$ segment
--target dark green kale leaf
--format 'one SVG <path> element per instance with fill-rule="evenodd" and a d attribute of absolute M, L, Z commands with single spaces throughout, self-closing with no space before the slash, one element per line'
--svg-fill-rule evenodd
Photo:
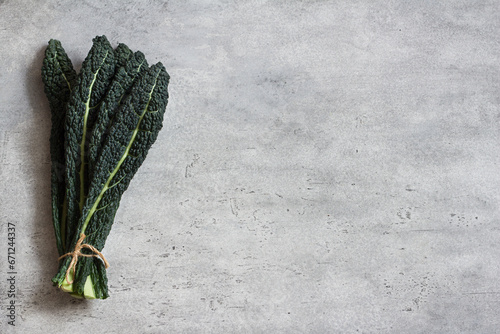
<path fill-rule="evenodd" d="M 115 50 L 116 68 L 117 69 L 121 68 L 121 67 L 125 66 L 126 62 L 132 57 L 134 53 L 130 49 L 128 46 L 122 43 L 119 43 L 119 44 Z"/>
<path fill-rule="evenodd" d="M 89 183 L 88 162 L 88 156 L 87 149 L 90 135 L 101 101 L 104 97 L 115 72 L 115 58 L 113 49 L 104 35 L 94 38 L 92 47 L 82 66 L 75 89 L 71 93 L 68 103 L 66 121 L 66 140 L 65 144 L 66 150 L 66 191 L 68 202 L 66 245 L 70 245 L 69 249 L 73 249 L 75 245 L 70 239 L 79 234 L 76 227 L 80 218 Z"/>
<path fill-rule="evenodd" d="M 119 105 L 123 98 L 129 91 L 134 81 L 141 71 L 147 70 L 148 65 L 143 53 L 139 52 L 127 54 L 128 58 L 123 58 L 124 52 L 120 52 L 117 64 L 117 70 L 106 96 L 101 104 L 97 115 L 97 119 L 92 130 L 89 143 L 89 150 L 88 167 L 90 179 L 92 179 L 95 171 L 95 166 L 97 159 L 100 155 L 102 146 L 108 135 L 110 122 L 113 118 Z M 121 44 L 115 51 L 124 48 L 124 44 Z M 121 62 L 122 66 L 118 67 Z"/>
<path fill-rule="evenodd" d="M 70 93 L 76 83 L 77 75 L 70 60 L 61 44 L 58 40 L 51 39 L 46 49 L 42 67 L 42 80 L 44 84 L 44 90 L 49 102 L 51 113 L 51 121 L 52 125 L 50 139 L 51 171 L 51 188 L 52 210 L 52 218 L 55 231 L 57 248 L 60 256 L 66 252 L 65 245 L 66 208 L 67 204 L 65 194 L 65 181 L 64 177 L 65 173 L 64 125 L 66 114 L 66 105 L 69 99 Z"/>

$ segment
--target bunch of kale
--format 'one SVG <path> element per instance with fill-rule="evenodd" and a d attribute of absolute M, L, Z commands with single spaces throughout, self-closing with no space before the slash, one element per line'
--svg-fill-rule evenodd
<path fill-rule="evenodd" d="M 57 247 L 60 256 L 59 269 L 52 282 L 75 297 L 91 299 L 104 299 L 108 297 L 106 270 L 107 262 L 101 252 L 112 225 L 122 195 L 127 188 L 133 176 L 143 162 L 162 125 L 168 98 L 169 76 L 161 62 L 150 67 L 141 51 L 133 52 L 124 44 L 120 44 L 114 49 L 104 35 L 93 38 L 93 45 L 82 65 L 79 75 L 58 40 L 50 40 L 43 59 L 42 76 L 45 92 L 50 104 L 52 125 L 50 138 L 52 211 Z"/>

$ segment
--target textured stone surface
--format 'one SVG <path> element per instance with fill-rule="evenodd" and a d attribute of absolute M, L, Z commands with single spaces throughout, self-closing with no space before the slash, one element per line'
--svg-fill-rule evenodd
<path fill-rule="evenodd" d="M 0 180 L 0 257 L 7 259 L 7 222 L 17 224 L 17 327 L 6 325 L 6 261 L 1 260 L 1 333 L 498 333 L 500 329 L 499 135 L 500 131 L 499 9 L 496 1 L 158 1 L 55 1 L 1 0 L 0 5 Z M 115 47 L 119 41 L 145 53 L 149 62 L 163 61 L 172 78 L 165 127 L 123 199 L 104 252 L 111 264 L 108 273 L 111 297 L 104 301 L 76 301 L 49 284 L 57 268 L 55 241 L 50 220 L 49 110 L 39 75 L 43 51 L 49 38 L 59 39 L 78 68 L 88 51 L 94 36 L 105 34 Z"/>

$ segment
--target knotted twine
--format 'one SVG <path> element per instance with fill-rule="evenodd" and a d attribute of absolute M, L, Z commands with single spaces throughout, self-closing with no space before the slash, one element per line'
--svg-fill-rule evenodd
<path fill-rule="evenodd" d="M 99 257 L 103 260 L 106 270 L 109 266 L 109 264 L 102 253 L 97 249 L 93 246 L 89 244 L 82 244 L 86 236 L 84 233 L 81 233 L 80 237 L 76 243 L 74 251 L 65 254 L 59 257 L 58 261 L 67 256 L 72 256 L 72 259 L 67 269 L 65 278 L 68 284 L 72 284 L 76 275 L 76 267 L 78 260 L 78 256 L 89 257 Z M 84 248 L 91 250 L 95 254 L 84 254 L 80 251 Z M 71 269 L 73 269 L 73 279 L 69 280 Z"/>

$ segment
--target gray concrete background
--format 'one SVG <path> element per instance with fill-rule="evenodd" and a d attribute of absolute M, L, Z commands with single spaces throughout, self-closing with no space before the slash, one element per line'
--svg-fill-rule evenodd
<path fill-rule="evenodd" d="M 499 135 L 500 131 L 499 4 L 495 1 L 71 1 L 0 0 L 0 168 L 1 333 L 500 333 Z M 162 61 L 171 75 L 170 98 L 164 129 L 125 195 L 103 253 L 111 263 L 108 273 L 111 297 L 104 301 L 77 301 L 51 286 L 50 279 L 57 269 L 57 255 L 50 218 L 49 110 L 39 75 L 43 52 L 49 38 L 59 39 L 78 68 L 96 35 L 105 34 L 114 46 L 121 42 L 145 53 L 150 63 Z M 6 325 L 7 222 L 16 223 L 17 297 L 17 327 Z"/>

